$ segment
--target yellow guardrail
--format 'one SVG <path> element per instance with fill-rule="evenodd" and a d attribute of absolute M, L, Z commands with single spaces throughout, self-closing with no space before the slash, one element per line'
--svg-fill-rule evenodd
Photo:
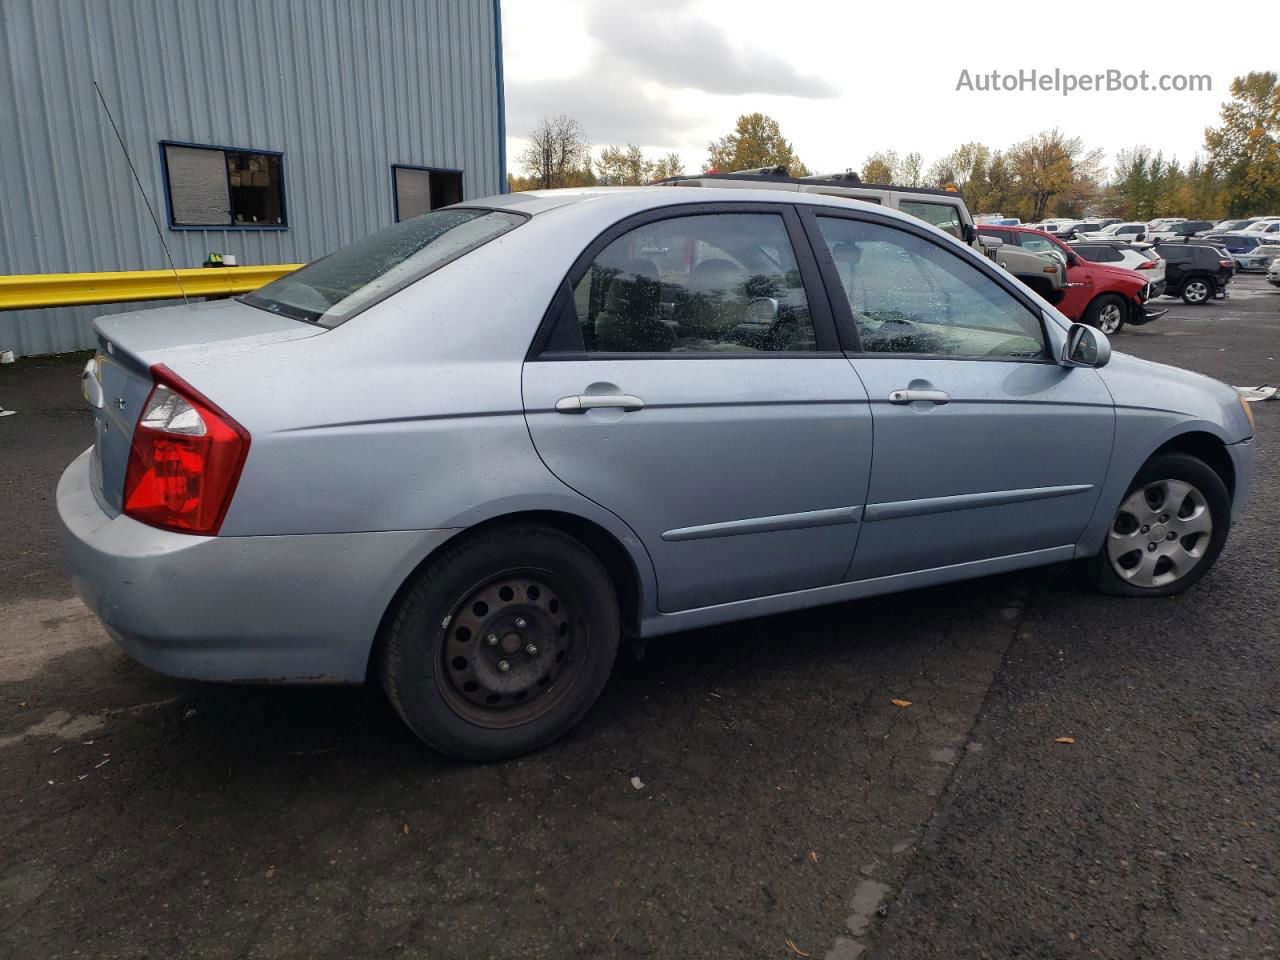
<path fill-rule="evenodd" d="M 302 264 L 252 266 L 65 274 L 39 274 L 0 276 L 0 310 L 26 309 L 93 304 L 183 298 L 228 295 L 252 291 L 277 278 L 298 269 Z"/>

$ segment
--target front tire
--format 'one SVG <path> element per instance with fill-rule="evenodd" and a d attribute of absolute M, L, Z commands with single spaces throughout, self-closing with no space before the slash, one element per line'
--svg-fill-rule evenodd
<path fill-rule="evenodd" d="M 1203 461 L 1184 453 L 1165 453 L 1151 458 L 1138 472 L 1111 521 L 1102 550 L 1089 561 L 1089 572 L 1096 587 L 1104 593 L 1134 597 L 1157 597 L 1175 595 L 1189 588 L 1208 572 L 1222 551 L 1231 525 L 1231 500 L 1222 478 Z"/>
<path fill-rule="evenodd" d="M 1212 281 L 1202 277 L 1192 277 L 1185 282 L 1180 292 L 1181 298 L 1189 305 L 1201 305 L 1207 302 L 1213 295 L 1213 288 Z"/>
<path fill-rule="evenodd" d="M 1125 323 L 1126 301 L 1117 294 L 1104 294 L 1091 302 L 1085 313 L 1084 322 L 1109 336 L 1113 335 L 1123 328 Z"/>
<path fill-rule="evenodd" d="M 395 710 L 420 739 L 442 753 L 467 760 L 493 760 L 516 756 L 547 745 L 575 725 L 599 697 L 612 669 L 620 639 L 620 617 L 614 585 L 600 560 L 578 541 L 557 529 L 529 524 L 499 527 L 463 538 L 431 559 L 414 577 L 398 599 L 382 636 L 377 674 Z"/>

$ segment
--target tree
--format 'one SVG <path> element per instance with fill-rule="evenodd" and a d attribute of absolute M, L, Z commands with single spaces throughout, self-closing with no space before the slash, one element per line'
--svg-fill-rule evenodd
<path fill-rule="evenodd" d="M 620 186 L 630 186 L 647 184 L 653 177 L 654 164 L 645 158 L 639 146 L 629 143 L 625 148 L 610 146 L 603 149 L 595 164 L 595 169 L 600 181 L 605 185 Z"/>
<path fill-rule="evenodd" d="M 910 152 L 903 157 L 894 173 L 896 183 L 901 186 L 914 187 L 920 187 L 924 185 L 924 179 L 922 155 L 918 152 Z"/>
<path fill-rule="evenodd" d="M 584 168 L 590 176 L 590 148 L 583 131 L 577 121 L 563 115 L 542 118 L 529 138 L 529 145 L 520 153 L 519 162 L 535 188 L 552 188 L 578 185 Z"/>
<path fill-rule="evenodd" d="M 896 151 L 879 151 L 870 155 L 864 163 L 860 175 L 862 182 L 870 184 L 890 184 L 894 182 L 894 174 L 899 161 Z"/>
<path fill-rule="evenodd" d="M 784 166 L 795 176 L 807 176 L 809 171 L 795 154 L 791 143 L 784 138 L 777 120 L 760 113 L 739 115 L 734 132 L 708 143 L 708 160 L 703 168 L 704 172 L 716 171 L 723 172 L 772 166 Z"/>
<path fill-rule="evenodd" d="M 1231 88 L 1232 99 L 1221 107 L 1221 126 L 1205 130 L 1205 140 L 1209 169 L 1221 179 L 1222 196 L 1230 216 L 1242 216 L 1269 212 L 1280 205 L 1280 86 L 1275 72 L 1253 72 L 1233 80 Z"/>
<path fill-rule="evenodd" d="M 986 176 L 986 170 L 991 158 L 991 150 L 986 146 L 977 142 L 971 142 L 962 145 L 933 164 L 926 178 L 929 183 L 938 188 L 953 186 L 964 195 L 968 201 L 971 190 L 978 187 Z"/>
<path fill-rule="evenodd" d="M 1041 220 L 1049 212 L 1051 203 L 1057 202 L 1063 210 L 1082 205 L 1096 193 L 1103 153 L 1099 150 L 1086 152 L 1081 138 L 1068 137 L 1055 128 L 1035 135 L 1009 149 L 1009 162 L 1017 181 L 1021 202 L 1018 215 L 1024 219 Z"/>
<path fill-rule="evenodd" d="M 652 173 L 653 180 L 683 175 L 684 169 L 683 161 L 679 154 L 672 152 L 654 163 Z"/>
<path fill-rule="evenodd" d="M 912 152 L 900 157 L 893 149 L 872 153 L 864 163 L 860 176 L 864 183 L 893 184 L 916 187 L 924 185 L 923 161 L 920 153 Z"/>

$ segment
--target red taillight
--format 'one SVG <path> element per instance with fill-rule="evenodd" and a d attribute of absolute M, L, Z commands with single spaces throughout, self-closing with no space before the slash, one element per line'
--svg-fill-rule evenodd
<path fill-rule="evenodd" d="M 149 525 L 185 533 L 216 535 L 232 498 L 250 445 L 250 436 L 234 419 L 161 364 L 152 368 L 154 383 L 134 431 L 126 472 L 123 513 Z"/>
<path fill-rule="evenodd" d="M 1220 260 L 1220 265 L 1224 268 L 1234 268 L 1234 260 L 1229 259 Z"/>
<path fill-rule="evenodd" d="M 1145 261 L 1137 266 L 1136 269 L 1143 270 L 1154 269 L 1157 263 L 1150 261 Z"/>

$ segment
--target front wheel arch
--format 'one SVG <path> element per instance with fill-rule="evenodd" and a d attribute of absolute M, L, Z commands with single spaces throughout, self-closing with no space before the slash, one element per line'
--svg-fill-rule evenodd
<path fill-rule="evenodd" d="M 1222 480 L 1230 496 L 1234 500 L 1236 488 L 1236 479 L 1234 465 L 1223 441 L 1212 434 L 1200 430 L 1188 433 L 1181 434 L 1165 442 L 1151 454 L 1148 460 L 1164 453 L 1173 452 L 1186 453 L 1202 461 L 1214 471 Z"/>

